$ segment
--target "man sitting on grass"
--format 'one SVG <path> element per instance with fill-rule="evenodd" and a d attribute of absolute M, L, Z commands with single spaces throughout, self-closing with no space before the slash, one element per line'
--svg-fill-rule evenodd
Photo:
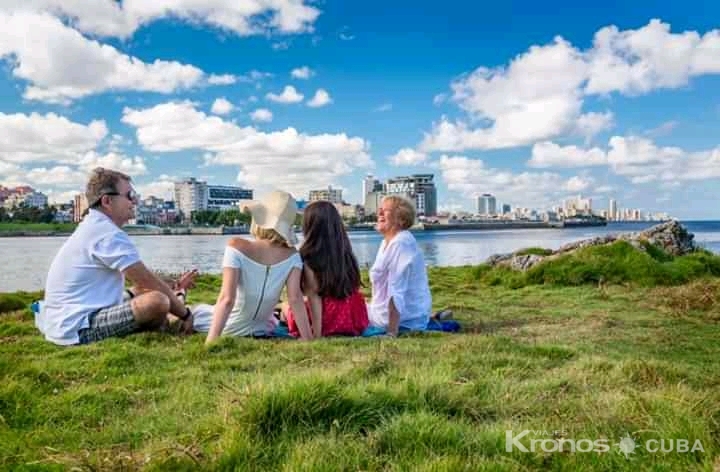
<path fill-rule="evenodd" d="M 137 197 L 129 176 L 113 170 L 97 168 L 92 173 L 85 189 L 89 208 L 87 215 L 57 253 L 50 267 L 46 283 L 44 306 L 36 320 L 37 326 L 49 341 L 59 345 L 85 344 L 116 336 L 121 336 L 145 330 L 162 330 L 167 327 L 167 313 L 191 323 L 191 312 L 170 286 L 164 282 L 144 265 L 134 244 L 121 228 L 133 217 Z M 194 283 L 195 271 L 182 276 L 175 288 L 182 293 Z M 131 280 L 139 289 L 125 291 L 125 277 Z"/>

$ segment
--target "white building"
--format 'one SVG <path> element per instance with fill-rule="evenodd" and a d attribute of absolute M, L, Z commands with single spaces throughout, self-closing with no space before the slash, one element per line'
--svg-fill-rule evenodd
<path fill-rule="evenodd" d="M 342 189 L 334 189 L 330 186 L 326 189 L 314 190 L 310 190 L 309 195 L 309 202 L 320 201 L 328 201 L 334 204 L 342 203 Z"/>
<path fill-rule="evenodd" d="M 3 205 L 7 209 L 12 209 L 13 207 L 17 207 L 24 204 L 29 207 L 41 208 L 47 206 L 48 200 L 46 195 L 37 191 L 31 191 L 33 192 L 17 193 L 13 193 L 8 196 Z"/>
<path fill-rule="evenodd" d="M 497 205 L 495 196 L 489 193 L 485 193 L 478 197 L 477 204 L 477 208 L 478 214 L 486 216 L 493 216 L 497 214 Z"/>
<path fill-rule="evenodd" d="M 608 215 L 608 220 L 609 220 L 613 221 L 618 219 L 618 215 L 617 204 L 616 200 L 612 199 L 609 200 Z"/>
<path fill-rule="evenodd" d="M 185 219 L 190 219 L 192 211 L 207 210 L 208 192 L 208 187 L 206 181 L 199 181 L 194 178 L 190 178 L 183 181 L 174 183 L 174 197 L 177 211 L 181 211 Z"/>

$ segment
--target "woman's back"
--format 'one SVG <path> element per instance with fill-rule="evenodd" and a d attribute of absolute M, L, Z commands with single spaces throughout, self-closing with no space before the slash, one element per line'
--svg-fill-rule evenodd
<path fill-rule="evenodd" d="M 222 267 L 230 267 L 238 269 L 240 274 L 238 281 L 235 303 L 222 333 L 237 336 L 262 335 L 272 332 L 276 324 L 276 320 L 272 315 L 289 275 L 294 268 L 302 270 L 302 261 L 298 252 L 293 249 L 272 244 L 266 241 L 250 241 L 236 238 L 226 248 Z"/>

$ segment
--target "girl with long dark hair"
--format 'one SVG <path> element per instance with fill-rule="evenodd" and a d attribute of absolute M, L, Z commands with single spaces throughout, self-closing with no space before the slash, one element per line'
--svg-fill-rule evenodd
<path fill-rule="evenodd" d="M 304 238 L 300 251 L 304 266 L 302 277 L 303 292 L 307 298 L 307 306 L 313 332 L 315 337 L 337 335 L 360 336 L 369 323 L 366 303 L 360 291 L 361 280 L 358 262 L 353 253 L 350 241 L 339 213 L 334 205 L 326 201 L 317 201 L 308 205 L 304 212 L 303 230 Z M 294 335 L 298 335 L 295 315 L 292 310 L 288 310 L 287 317 L 289 332 Z"/>

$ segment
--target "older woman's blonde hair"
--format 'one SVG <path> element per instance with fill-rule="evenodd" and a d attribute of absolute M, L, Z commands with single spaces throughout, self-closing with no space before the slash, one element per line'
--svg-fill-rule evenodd
<path fill-rule="evenodd" d="M 273 244 L 287 247 L 292 248 L 293 246 L 279 233 L 273 229 L 269 228 L 264 228 L 259 226 L 253 222 L 251 225 L 250 232 L 256 239 L 269 241 Z"/>
<path fill-rule="evenodd" d="M 383 202 L 388 201 L 392 203 L 396 212 L 397 217 L 400 223 L 401 229 L 406 230 L 410 228 L 415 222 L 416 214 L 414 206 L 409 200 L 403 197 L 395 195 L 391 195 L 383 198 Z"/>

